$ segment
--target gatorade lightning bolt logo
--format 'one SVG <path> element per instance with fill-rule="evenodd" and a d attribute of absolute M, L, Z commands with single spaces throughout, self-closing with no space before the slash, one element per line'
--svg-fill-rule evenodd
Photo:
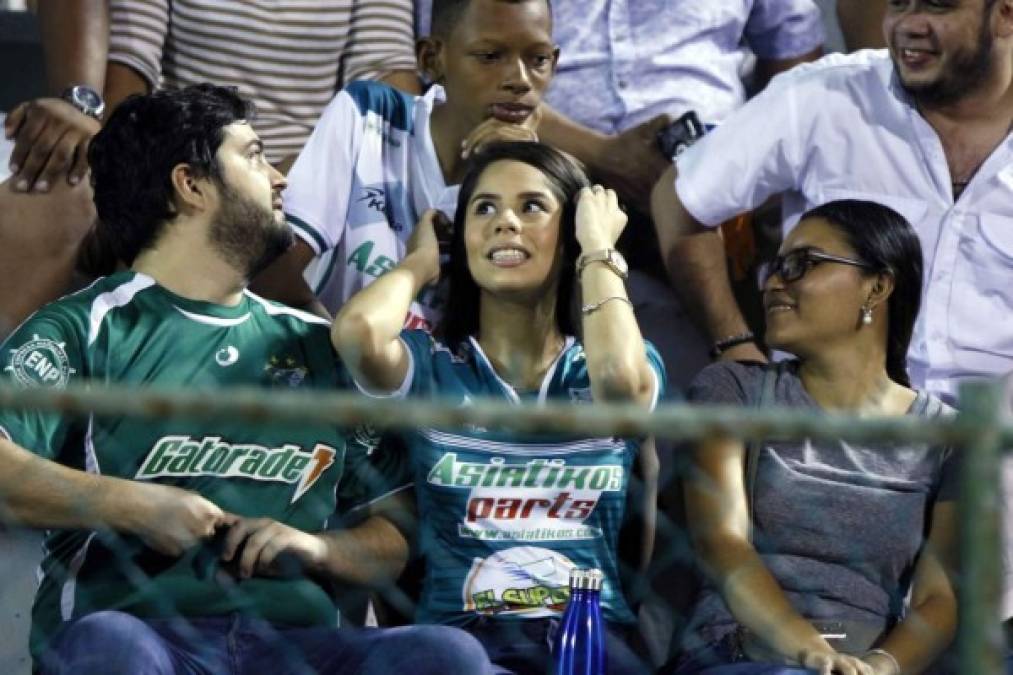
<path fill-rule="evenodd" d="M 187 477 L 210 476 L 225 478 L 244 478 L 258 481 L 294 484 L 296 488 L 290 503 L 294 503 L 306 493 L 334 463 L 338 451 L 324 444 L 317 444 L 310 452 L 293 443 L 274 448 L 251 444 L 234 444 L 222 441 L 220 437 L 212 436 L 196 439 L 183 435 L 159 438 L 145 458 L 134 478 L 151 479 L 163 477 Z"/>
<path fill-rule="evenodd" d="M 312 462 L 308 469 L 304 472 L 296 487 L 291 503 L 295 502 L 313 486 L 324 472 L 334 463 L 335 450 L 322 444 L 318 444 L 314 449 L 313 453 Z"/>

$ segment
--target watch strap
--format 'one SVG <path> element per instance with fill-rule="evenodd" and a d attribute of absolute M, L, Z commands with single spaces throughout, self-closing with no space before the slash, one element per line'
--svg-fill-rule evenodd
<path fill-rule="evenodd" d="M 628 279 L 628 269 L 626 265 L 625 260 L 619 252 L 613 248 L 606 248 L 582 254 L 577 261 L 577 271 L 578 277 L 590 263 L 600 262 L 604 264 L 618 276 L 624 280 Z"/>

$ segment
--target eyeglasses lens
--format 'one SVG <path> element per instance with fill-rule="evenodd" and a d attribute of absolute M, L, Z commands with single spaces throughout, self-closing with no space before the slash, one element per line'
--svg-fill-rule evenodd
<path fill-rule="evenodd" d="M 797 250 L 776 258 L 768 269 L 767 280 L 774 274 L 778 274 L 783 282 L 794 282 L 804 276 L 808 268 L 809 260 L 805 251 Z"/>

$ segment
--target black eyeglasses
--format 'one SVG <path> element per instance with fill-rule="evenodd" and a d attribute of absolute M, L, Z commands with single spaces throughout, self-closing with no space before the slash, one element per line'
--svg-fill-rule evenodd
<path fill-rule="evenodd" d="M 780 276 L 781 280 L 787 283 L 797 281 L 806 275 L 811 268 L 822 262 L 832 262 L 850 265 L 866 269 L 874 269 L 873 266 L 863 261 L 817 252 L 805 248 L 793 250 L 784 255 L 777 256 L 766 271 L 765 284 L 775 273 Z"/>

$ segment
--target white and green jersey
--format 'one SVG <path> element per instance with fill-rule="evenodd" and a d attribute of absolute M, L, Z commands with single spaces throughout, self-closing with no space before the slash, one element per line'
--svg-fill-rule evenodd
<path fill-rule="evenodd" d="M 515 620 L 559 615 L 567 601 L 570 569 L 596 567 L 606 573 L 601 602 L 607 620 L 627 623 L 635 620 L 619 588 L 617 543 L 631 467 L 639 447 L 638 440 L 506 433 L 471 427 L 464 429 L 423 428 L 407 434 L 407 455 L 374 455 L 397 488 L 414 484 L 421 522 L 420 544 L 426 567 L 425 582 L 417 617 L 420 622 L 465 625 L 482 615 Z M 583 346 L 570 338 L 537 392 L 519 393 L 499 377 L 475 339 L 452 351 L 421 330 L 407 330 L 401 334 L 411 356 L 410 372 L 398 395 L 442 399 L 468 406 L 474 397 L 493 397 L 510 404 L 564 400 L 580 405 L 592 400 Z M 648 360 L 656 375 L 655 402 L 664 389 L 664 367 L 653 346 L 646 345 Z"/>
<path fill-rule="evenodd" d="M 382 83 L 359 81 L 350 84 L 329 104 L 288 175 L 289 186 L 284 195 L 285 212 L 296 233 L 314 250 L 318 257 L 306 270 L 306 280 L 328 310 L 335 313 L 350 297 L 397 264 L 404 256 L 407 242 L 420 216 L 429 208 L 440 209 L 453 219 L 459 186 L 446 186 L 430 132 L 429 121 L 433 108 L 444 101 L 443 89 L 436 84 L 422 97 L 411 96 Z M 413 303 L 406 326 L 430 329 L 440 319 L 442 293 L 429 288 Z"/>
<path fill-rule="evenodd" d="M 124 272 L 99 280 L 88 288 L 49 305 L 30 317 L 2 346 L 3 385 L 59 387 L 80 379 L 128 385 L 207 389 L 243 385 L 270 388 L 330 390 L 351 385 L 331 346 L 326 321 L 245 293 L 237 306 L 227 307 L 180 298 L 140 273 Z M 296 425 L 255 426 L 226 419 L 211 421 L 164 420 L 93 416 L 80 419 L 32 411 L 0 410 L 0 433 L 38 455 L 86 472 L 171 485 L 196 491 L 228 512 L 254 517 L 269 517 L 306 531 L 322 531 L 340 499 L 352 504 L 369 498 L 355 475 L 365 456 L 346 456 L 345 433 L 336 427 Z M 47 532 L 33 617 L 32 648 L 38 655 L 47 636 L 62 622 L 102 609 L 118 609 L 141 616 L 204 616 L 246 611 L 276 623 L 298 625 L 335 624 L 336 610 L 329 591 L 307 578 L 251 578 L 238 585 L 220 569 L 214 543 L 196 547 L 178 558 L 160 555 L 134 538 L 78 530 Z"/>

